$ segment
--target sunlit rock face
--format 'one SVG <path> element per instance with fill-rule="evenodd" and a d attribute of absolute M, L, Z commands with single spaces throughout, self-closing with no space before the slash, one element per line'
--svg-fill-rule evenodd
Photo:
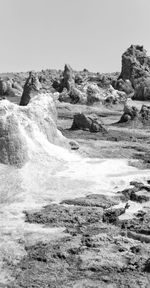
<path fill-rule="evenodd" d="M 32 156 L 39 149 L 44 149 L 44 145 L 48 145 L 48 143 L 52 143 L 56 145 L 67 146 L 68 141 L 57 129 L 56 123 L 57 115 L 55 105 L 50 94 L 39 94 L 33 98 L 27 106 L 22 107 L 10 102 L 7 100 L 2 100 L 0 103 L 0 163 L 14 165 L 18 167 L 22 167 Z"/>

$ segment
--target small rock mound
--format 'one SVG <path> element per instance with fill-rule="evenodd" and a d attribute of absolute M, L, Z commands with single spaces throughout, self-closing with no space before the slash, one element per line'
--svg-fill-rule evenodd
<path fill-rule="evenodd" d="M 88 116 L 82 113 L 78 113 L 74 115 L 73 123 L 71 129 L 72 130 L 79 130 L 77 129 L 86 130 L 90 130 L 88 131 L 97 133 L 95 132 L 107 133 L 106 129 L 103 127 L 102 123 L 98 118 L 93 116 L 93 115 Z"/>
<path fill-rule="evenodd" d="M 41 86 L 38 78 L 34 72 L 30 72 L 29 75 L 29 76 L 26 81 L 24 87 L 23 92 L 20 103 L 21 106 L 26 106 L 29 102 L 31 98 L 32 98 L 39 93 Z"/>

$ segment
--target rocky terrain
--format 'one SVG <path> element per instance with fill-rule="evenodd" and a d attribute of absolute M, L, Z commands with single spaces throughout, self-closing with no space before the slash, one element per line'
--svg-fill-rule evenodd
<path fill-rule="evenodd" d="M 146 288 L 150 287 L 150 156 L 149 148 L 150 140 L 150 131 L 149 127 L 150 119 L 150 91 L 149 87 L 150 79 L 150 60 L 143 46 L 132 45 L 122 54 L 122 67 L 121 72 L 103 74 L 90 72 L 85 69 L 81 71 L 74 71 L 67 63 L 63 71 L 49 70 L 38 72 L 1 74 L 0 87 L 0 167 L 1 195 L 0 210 L 0 287 L 15 288 L 62 287 L 85 288 Z"/>

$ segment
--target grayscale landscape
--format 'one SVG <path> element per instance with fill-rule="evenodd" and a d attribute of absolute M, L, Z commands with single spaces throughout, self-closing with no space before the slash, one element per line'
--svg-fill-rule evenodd
<path fill-rule="evenodd" d="M 94 72 L 86 68 L 78 69 L 67 63 L 59 68 L 33 69 L 14 72 L 0 70 L 0 288 L 127 288 L 150 288 L 150 128 L 150 58 L 145 46 L 139 43 L 130 43 L 122 52 L 117 61 L 121 63 L 120 70 L 115 72 Z"/>

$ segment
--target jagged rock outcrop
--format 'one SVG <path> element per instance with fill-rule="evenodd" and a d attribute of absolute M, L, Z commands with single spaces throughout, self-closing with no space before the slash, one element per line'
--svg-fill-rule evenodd
<path fill-rule="evenodd" d="M 56 145 L 69 146 L 68 141 L 57 129 L 56 122 L 57 114 L 54 102 L 49 94 L 40 94 L 31 99 L 30 103 L 24 107 L 19 106 L 6 100 L 0 101 L 0 162 L 4 164 L 8 164 L 17 166 L 21 167 L 30 159 L 37 149 L 42 149 L 45 142 L 48 146 L 50 142 Z"/>
<path fill-rule="evenodd" d="M 130 80 L 134 88 L 135 88 L 138 83 L 143 79 L 150 77 L 150 57 L 148 57 L 146 51 L 143 46 L 137 45 L 132 45 L 123 53 L 122 58 L 122 69 L 119 79 L 128 80 Z"/>
<path fill-rule="evenodd" d="M 103 126 L 102 122 L 96 116 L 92 115 L 88 116 L 82 113 L 78 113 L 74 115 L 73 123 L 71 129 L 72 130 L 79 130 L 77 129 L 85 130 L 89 130 L 91 132 L 98 132 L 107 133 L 107 131 Z"/>
<path fill-rule="evenodd" d="M 124 110 L 124 112 L 120 119 L 118 123 L 123 123 L 132 124 L 136 123 L 136 127 L 142 126 L 146 126 L 150 125 L 150 106 L 143 105 L 140 111 L 135 107 L 133 106 L 125 105 Z"/>
<path fill-rule="evenodd" d="M 77 88 L 77 84 L 75 82 L 75 76 L 73 71 L 70 65 L 66 64 L 64 68 L 63 75 L 62 79 L 55 79 L 53 83 L 53 88 L 54 88 L 60 93 L 59 97 L 59 101 L 62 102 L 66 102 L 74 104 L 79 103 L 81 103 L 80 104 L 85 102 L 85 97 L 84 93 Z"/>
<path fill-rule="evenodd" d="M 64 89 L 64 88 L 68 90 L 66 91 L 70 91 L 73 86 L 74 88 L 75 84 L 75 77 L 73 71 L 73 70 L 69 64 L 65 64 L 64 70 L 62 74 L 62 75 L 63 76 L 58 79 L 54 79 L 53 83 L 52 85 L 54 89 L 60 93 L 62 93 Z"/>
<path fill-rule="evenodd" d="M 75 79 L 72 68 L 71 67 L 69 64 L 65 64 L 64 70 L 63 73 L 63 78 L 62 82 L 63 84 L 63 88 L 66 88 L 69 92 L 71 88 L 71 87 L 75 85 Z"/>
<path fill-rule="evenodd" d="M 23 93 L 21 98 L 20 105 L 23 106 L 27 105 L 32 97 L 33 97 L 39 93 L 41 86 L 38 78 L 34 72 L 30 72 L 29 75 L 29 76 L 26 81 L 24 86 Z"/>

